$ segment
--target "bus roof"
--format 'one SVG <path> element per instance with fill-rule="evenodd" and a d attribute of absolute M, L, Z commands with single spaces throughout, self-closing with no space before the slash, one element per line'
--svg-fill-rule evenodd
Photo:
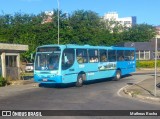
<path fill-rule="evenodd" d="M 135 48 L 133 47 L 124 47 L 110 46 L 97 46 L 87 45 L 89 44 L 83 45 L 71 44 L 61 45 L 55 44 L 51 44 L 49 45 L 45 45 L 39 46 L 39 48 L 42 47 L 53 47 L 68 48 L 80 48 L 95 49 L 108 49 L 123 50 L 135 50 Z"/>

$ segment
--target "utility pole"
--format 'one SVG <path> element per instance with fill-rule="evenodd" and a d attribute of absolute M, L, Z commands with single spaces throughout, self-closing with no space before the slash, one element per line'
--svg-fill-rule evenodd
<path fill-rule="evenodd" d="M 59 20 L 60 22 L 59 17 L 60 16 L 59 13 L 60 6 L 59 8 L 60 4 L 59 6 L 59 0 L 57 0 L 58 10 L 58 46 L 59 44 Z"/>

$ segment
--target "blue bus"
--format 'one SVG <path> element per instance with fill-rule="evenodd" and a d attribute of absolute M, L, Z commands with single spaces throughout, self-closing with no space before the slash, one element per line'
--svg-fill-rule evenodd
<path fill-rule="evenodd" d="M 120 80 L 121 76 L 128 74 L 135 71 L 136 69 L 135 52 L 135 48 L 117 47 L 96 46 L 84 45 L 80 45 L 68 44 L 66 45 L 46 45 L 40 46 L 37 48 L 34 65 L 34 81 L 40 83 L 51 83 L 62 84 L 71 83 L 75 82 L 76 86 L 82 86 L 84 81 L 86 81 L 105 78 L 114 77 L 115 80 Z"/>

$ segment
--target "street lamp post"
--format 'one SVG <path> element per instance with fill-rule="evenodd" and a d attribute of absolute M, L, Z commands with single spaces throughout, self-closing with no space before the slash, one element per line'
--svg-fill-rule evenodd
<path fill-rule="evenodd" d="M 157 96 L 157 93 L 156 89 L 157 85 L 157 37 L 155 40 L 155 89 L 154 96 Z"/>
<path fill-rule="evenodd" d="M 58 46 L 59 44 L 59 8 L 60 4 L 59 6 L 59 0 L 57 0 L 58 10 Z"/>

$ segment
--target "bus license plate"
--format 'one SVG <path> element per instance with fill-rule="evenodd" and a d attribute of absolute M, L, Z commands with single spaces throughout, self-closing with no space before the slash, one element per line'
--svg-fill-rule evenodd
<path fill-rule="evenodd" d="M 44 82 L 48 81 L 48 79 L 43 79 Z"/>

